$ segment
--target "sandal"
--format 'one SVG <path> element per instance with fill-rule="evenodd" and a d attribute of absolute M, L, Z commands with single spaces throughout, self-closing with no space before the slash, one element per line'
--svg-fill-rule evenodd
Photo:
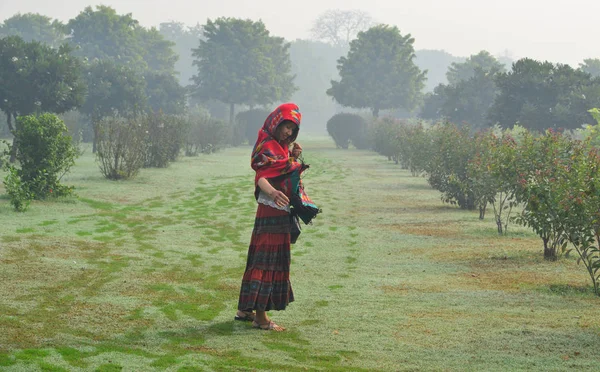
<path fill-rule="evenodd" d="M 255 328 L 263 330 L 285 331 L 285 328 L 278 325 L 272 321 L 270 321 L 267 323 L 261 324 L 255 321 L 252 322 L 252 327 Z"/>
<path fill-rule="evenodd" d="M 234 320 L 243 321 L 254 321 L 255 317 L 255 314 L 251 312 L 249 312 L 239 311 L 234 318 Z M 243 315 L 238 315 L 241 313 L 243 313 Z"/>

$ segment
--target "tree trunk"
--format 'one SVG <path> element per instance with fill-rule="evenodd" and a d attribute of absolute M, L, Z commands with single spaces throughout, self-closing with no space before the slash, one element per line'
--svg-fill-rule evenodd
<path fill-rule="evenodd" d="M 544 248 L 544 259 L 552 261 L 556 261 L 557 259 L 556 253 L 556 249 L 548 245 L 549 239 L 547 238 L 543 238 Z"/>
<path fill-rule="evenodd" d="M 230 105 L 230 125 L 232 125 L 233 127 L 234 121 L 235 105 L 236 104 L 232 103 Z"/>
<path fill-rule="evenodd" d="M 16 142 L 15 129 L 17 124 L 16 121 L 16 117 L 15 115 L 11 115 L 11 113 L 7 113 L 7 120 L 8 126 L 10 131 L 13 136 L 12 146 L 10 154 L 10 163 L 14 163 L 16 160 L 17 149 Z M 12 117 L 15 117 L 15 127 L 13 127 L 12 122 Z"/>

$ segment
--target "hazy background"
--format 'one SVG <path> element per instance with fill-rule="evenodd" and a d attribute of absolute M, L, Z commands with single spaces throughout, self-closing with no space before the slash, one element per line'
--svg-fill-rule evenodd
<path fill-rule="evenodd" d="M 600 2 L 591 0 L 575 0 L 559 2 L 551 2 L 539 0 L 506 0 L 499 2 L 475 0 L 424 0 L 409 2 L 389 0 L 306 0 L 297 2 L 276 0 L 203 0 L 199 1 L 179 0 L 108 0 L 100 1 L 78 0 L 49 1 L 43 0 L 0 0 L 0 22 L 18 13 L 34 12 L 64 21 L 74 17 L 88 5 L 107 5 L 116 9 L 119 14 L 130 13 L 145 26 L 158 26 L 160 22 L 179 21 L 187 25 L 204 24 L 206 19 L 224 16 L 262 20 L 273 35 L 284 37 L 290 41 L 297 39 L 307 39 L 313 21 L 323 12 L 329 9 L 358 9 L 368 12 L 377 22 L 396 25 L 403 34 L 410 33 L 415 39 L 415 49 L 442 49 L 456 56 L 468 56 L 485 49 L 494 55 L 506 55 L 514 60 L 525 57 L 569 64 L 575 68 L 585 58 L 600 58 L 600 44 L 597 40 L 598 30 L 594 16 L 600 13 Z"/>

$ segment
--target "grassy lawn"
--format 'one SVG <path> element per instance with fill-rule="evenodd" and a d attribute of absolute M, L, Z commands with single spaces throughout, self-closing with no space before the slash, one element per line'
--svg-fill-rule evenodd
<path fill-rule="evenodd" d="M 144 169 L 134 181 L 116 182 L 103 179 L 89 149 L 63 183 L 76 186 L 77 199 L 33 203 L 27 213 L 15 213 L 0 187 L 0 256 L 0 371 L 78 371 L 365 370 L 475 370 L 597 370 L 600 362 L 600 299 L 593 295 L 585 269 L 572 259 L 544 262 L 541 241 L 529 231 L 511 224 L 508 236 L 498 238 L 491 215 L 481 222 L 477 212 L 466 212 L 441 203 L 439 193 L 431 189 L 423 178 L 414 177 L 383 157 L 367 151 L 337 150 L 327 138 L 311 138 L 302 140 L 306 161 L 312 165 L 304 177 L 308 193 L 324 210 L 311 226 L 305 226 L 297 244 L 292 247 L 292 282 L 296 299 L 286 311 L 269 314 L 289 331 L 278 333 L 255 330 L 246 323 L 233 321 L 256 206 L 253 196 L 253 173 L 249 166 L 249 147 L 227 149 L 214 155 L 180 159 L 165 169 Z"/>

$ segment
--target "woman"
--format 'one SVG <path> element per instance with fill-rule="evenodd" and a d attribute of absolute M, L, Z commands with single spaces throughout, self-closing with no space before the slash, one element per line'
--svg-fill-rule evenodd
<path fill-rule="evenodd" d="M 281 105 L 267 117 L 263 126 L 258 133 L 258 137 L 251 156 L 251 166 L 256 171 L 255 184 L 255 197 L 258 203 L 254 227 L 248 252 L 247 263 L 241 286 L 236 320 L 252 321 L 252 326 L 259 329 L 281 331 L 286 330 L 269 319 L 267 310 L 284 310 L 294 298 L 289 278 L 290 260 L 290 245 L 299 232 L 298 218 L 294 213 L 294 209 L 299 210 L 304 208 L 302 204 L 310 206 L 308 223 L 318 211 L 306 196 L 302 186 L 298 182 L 300 173 L 308 167 L 296 160 L 301 154 L 301 147 L 295 146 L 295 156 L 291 156 L 289 148 L 298 136 L 301 117 L 298 107 L 291 102 Z M 291 198 L 294 203 L 290 205 Z"/>

